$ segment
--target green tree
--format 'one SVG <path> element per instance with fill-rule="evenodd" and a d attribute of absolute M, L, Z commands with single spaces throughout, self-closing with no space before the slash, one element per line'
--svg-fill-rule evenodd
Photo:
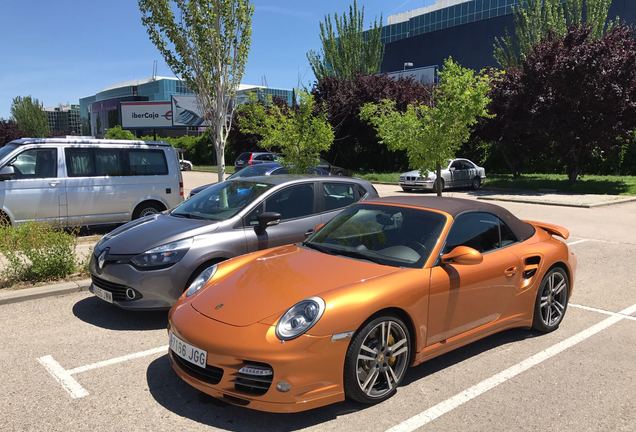
<path fill-rule="evenodd" d="M 138 0 L 143 22 L 150 38 L 174 73 L 183 80 L 195 94 L 206 125 L 209 126 L 217 157 L 219 182 L 224 179 L 225 167 L 225 147 L 231 127 L 235 105 L 233 101 L 237 90 L 243 76 L 251 42 L 252 17 L 254 9 L 249 0 Z"/>
<path fill-rule="evenodd" d="M 105 139 L 126 140 L 135 140 L 136 138 L 134 134 L 131 131 L 123 129 L 119 124 L 113 127 L 106 130 L 104 137 Z"/>
<path fill-rule="evenodd" d="M 319 164 L 320 153 L 329 150 L 334 138 L 334 133 L 324 111 L 317 109 L 314 98 L 311 94 L 300 91 L 299 95 L 300 99 L 298 104 L 292 108 L 275 104 L 249 103 L 240 108 L 241 119 L 240 128 L 243 133 L 250 133 L 262 137 L 258 145 L 269 150 L 279 150 L 282 155 L 281 163 L 288 168 L 291 173 L 304 174 L 311 168 Z"/>
<path fill-rule="evenodd" d="M 374 19 L 369 30 L 364 31 L 364 6 L 360 10 L 355 0 L 349 8 L 348 16 L 335 14 L 333 18 L 328 14 L 320 24 L 320 36 L 322 47 L 320 54 L 312 50 L 308 52 L 307 56 L 317 81 L 321 81 L 324 77 L 333 76 L 340 78 L 352 78 L 358 74 L 367 75 L 378 73 L 381 65 L 384 49 L 381 39 L 382 17 Z"/>
<path fill-rule="evenodd" d="M 506 69 L 513 66 L 519 66 L 531 51 L 533 47 L 545 40 L 550 34 L 559 37 L 565 35 L 570 27 L 585 25 L 591 28 L 591 36 L 596 39 L 602 37 L 605 32 L 613 27 L 614 23 L 607 21 L 611 0 L 521 0 L 514 8 L 514 36 L 507 34 L 503 37 L 495 39 L 494 56 L 500 66 Z"/>
<path fill-rule="evenodd" d="M 360 111 L 361 118 L 371 123 L 375 128 L 382 142 L 393 150 L 406 150 L 412 168 L 425 172 L 435 166 L 437 175 L 436 190 L 441 197 L 441 166 L 448 158 L 453 158 L 458 148 L 469 139 L 472 126 L 481 118 L 491 116 L 486 109 L 490 101 L 488 96 L 491 77 L 483 72 L 478 74 L 472 70 L 463 67 L 450 58 L 445 61 L 443 69 L 439 74 L 440 82 L 433 90 L 432 103 L 409 104 L 405 112 L 397 111 L 395 101 L 385 99 L 379 104 L 365 104 Z"/>
<path fill-rule="evenodd" d="M 48 119 L 42 103 L 37 99 L 30 96 L 23 97 L 19 96 L 13 99 L 11 107 L 11 116 L 15 121 L 18 128 L 32 137 L 45 137 L 49 135 Z"/>

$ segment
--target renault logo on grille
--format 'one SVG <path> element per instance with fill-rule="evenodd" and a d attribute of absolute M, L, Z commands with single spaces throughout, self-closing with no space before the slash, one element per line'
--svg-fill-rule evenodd
<path fill-rule="evenodd" d="M 108 253 L 108 249 L 105 249 L 99 256 L 97 260 L 97 266 L 99 270 L 102 270 L 106 261 L 106 258 Z"/>

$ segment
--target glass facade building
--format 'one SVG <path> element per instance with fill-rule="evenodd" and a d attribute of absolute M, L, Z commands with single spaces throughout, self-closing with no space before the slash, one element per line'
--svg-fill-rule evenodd
<path fill-rule="evenodd" d="M 81 135 L 82 131 L 80 117 L 80 106 L 75 104 L 73 105 L 62 105 L 52 108 L 46 108 L 45 111 L 47 116 L 49 131 L 57 135 Z"/>
<path fill-rule="evenodd" d="M 498 66 L 493 56 L 493 48 L 496 38 L 514 33 L 514 10 L 521 0 L 437 0 L 434 4 L 409 11 L 389 16 L 382 30 L 382 39 L 385 45 L 385 51 L 381 70 L 385 73 L 396 73 L 408 68 L 414 69 L 432 67 L 440 68 L 447 57 L 451 57 L 464 66 L 477 70 L 487 67 Z M 622 22 L 632 25 L 636 24 L 636 0 L 612 0 L 608 18 L 612 20 L 619 16 Z"/>
<path fill-rule="evenodd" d="M 513 8 L 520 0 L 461 0 L 447 7 L 439 7 L 445 5 L 442 1 L 432 7 L 420 9 L 425 13 L 414 16 L 407 20 L 384 26 L 382 30 L 382 42 L 387 43 L 426 33 L 445 29 L 478 21 L 512 14 Z"/>
<path fill-rule="evenodd" d="M 82 127 L 82 135 L 102 136 L 107 129 L 121 124 L 121 102 L 150 102 L 171 101 L 173 95 L 193 95 L 192 91 L 182 81 L 172 77 L 155 77 L 147 79 L 127 81 L 113 85 L 93 95 L 80 99 L 79 113 Z M 238 90 L 237 103 L 243 103 L 249 100 L 249 92 L 255 92 L 259 100 L 265 101 L 269 96 L 283 100 L 289 105 L 293 103 L 294 94 L 293 90 L 271 88 L 259 86 L 241 85 Z M 178 135 L 184 133 L 185 129 L 174 129 L 158 130 L 157 133 L 168 135 Z"/>

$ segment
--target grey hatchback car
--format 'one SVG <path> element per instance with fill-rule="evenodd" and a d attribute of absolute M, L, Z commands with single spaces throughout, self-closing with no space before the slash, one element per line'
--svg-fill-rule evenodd
<path fill-rule="evenodd" d="M 301 241 L 313 232 L 315 226 L 329 221 L 345 207 L 367 197 L 374 198 L 378 195 L 372 184 L 364 180 L 341 177 L 312 177 L 282 175 L 232 179 L 212 185 L 170 211 L 140 219 L 119 227 L 103 237 L 94 248 L 89 267 L 92 279 L 91 292 L 101 299 L 126 309 L 168 309 L 188 287 L 205 282 L 214 269 L 214 265 L 223 260 L 258 250 Z"/>

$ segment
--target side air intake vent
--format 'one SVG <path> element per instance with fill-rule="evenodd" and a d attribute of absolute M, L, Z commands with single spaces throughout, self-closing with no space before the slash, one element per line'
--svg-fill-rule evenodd
<path fill-rule="evenodd" d="M 526 258 L 524 262 L 524 266 L 523 277 L 525 279 L 529 279 L 533 277 L 536 273 L 538 269 L 541 260 L 541 256 L 532 256 Z"/>

